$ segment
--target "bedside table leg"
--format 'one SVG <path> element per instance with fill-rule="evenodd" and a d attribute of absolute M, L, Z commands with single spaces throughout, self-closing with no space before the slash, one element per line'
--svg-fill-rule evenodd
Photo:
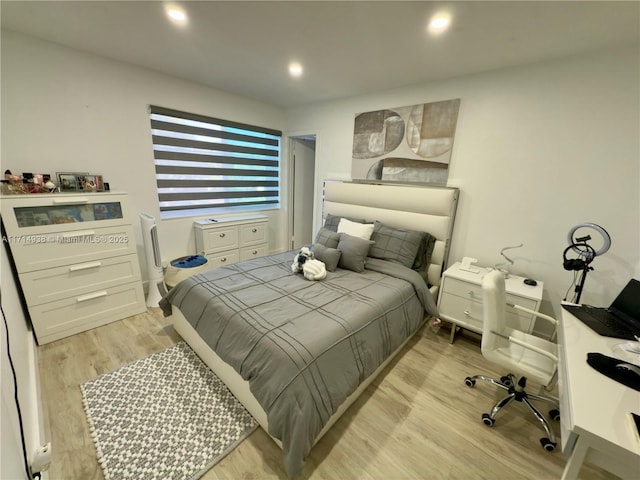
<path fill-rule="evenodd" d="M 451 345 L 454 341 L 454 339 L 457 328 L 456 324 L 452 322 L 450 322 L 451 328 L 449 341 Z"/>

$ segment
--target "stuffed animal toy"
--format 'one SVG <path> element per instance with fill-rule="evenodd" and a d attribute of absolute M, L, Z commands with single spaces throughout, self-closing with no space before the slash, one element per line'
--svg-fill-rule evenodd
<path fill-rule="evenodd" d="M 314 259 L 314 255 L 312 251 L 307 247 L 302 247 L 300 251 L 296 255 L 294 258 L 293 264 L 291 265 L 291 269 L 293 273 L 298 273 L 303 271 L 303 267 L 304 263 L 308 260 Z"/>
<path fill-rule="evenodd" d="M 305 279 L 315 281 L 324 279 L 327 275 L 326 266 L 322 261 L 315 259 L 311 259 L 306 261 L 303 265 L 303 272 Z"/>
<path fill-rule="evenodd" d="M 291 267 L 293 273 L 303 272 L 304 277 L 308 280 L 321 280 L 325 278 L 327 274 L 325 263 L 315 259 L 312 251 L 307 247 L 303 247 L 296 255 L 293 263 Z"/>

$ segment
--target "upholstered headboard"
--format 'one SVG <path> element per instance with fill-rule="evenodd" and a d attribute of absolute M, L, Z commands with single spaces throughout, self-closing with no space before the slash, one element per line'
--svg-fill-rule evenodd
<path fill-rule="evenodd" d="M 427 232 L 436 238 L 435 246 L 428 269 L 428 280 L 431 285 L 439 286 L 442 270 L 446 268 L 459 192 L 458 188 L 399 184 L 335 181 L 327 180 L 324 183 L 323 218 L 328 214 L 358 218 L 363 218 L 368 222 L 379 221 L 392 227 Z"/>

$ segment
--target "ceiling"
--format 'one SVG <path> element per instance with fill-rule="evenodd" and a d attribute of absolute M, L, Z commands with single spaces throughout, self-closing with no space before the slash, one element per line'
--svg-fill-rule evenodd
<path fill-rule="evenodd" d="M 288 107 L 396 88 L 622 45 L 638 44 L 640 39 L 640 2 L 584 1 L 489 2 L 319 1 L 252 2 L 246 1 L 201 1 L 179 2 L 188 15 L 188 24 L 178 28 L 164 15 L 164 3 L 155 1 L 3 1 L 0 5 L 2 27 L 80 50 L 140 66 L 278 106 Z M 442 9 L 450 13 L 451 29 L 437 36 L 429 35 L 426 26 L 429 18 Z M 298 78 L 289 77 L 287 66 L 294 59 L 304 66 L 304 74 Z"/>

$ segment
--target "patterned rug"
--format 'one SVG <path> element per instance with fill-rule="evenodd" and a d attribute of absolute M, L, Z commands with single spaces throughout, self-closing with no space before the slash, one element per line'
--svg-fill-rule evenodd
<path fill-rule="evenodd" d="M 85 408 L 100 463 L 106 480 L 127 479 L 197 479 L 227 454 L 257 427 L 257 423 L 224 385 L 183 341 L 169 348 L 99 377 L 81 386 Z"/>

